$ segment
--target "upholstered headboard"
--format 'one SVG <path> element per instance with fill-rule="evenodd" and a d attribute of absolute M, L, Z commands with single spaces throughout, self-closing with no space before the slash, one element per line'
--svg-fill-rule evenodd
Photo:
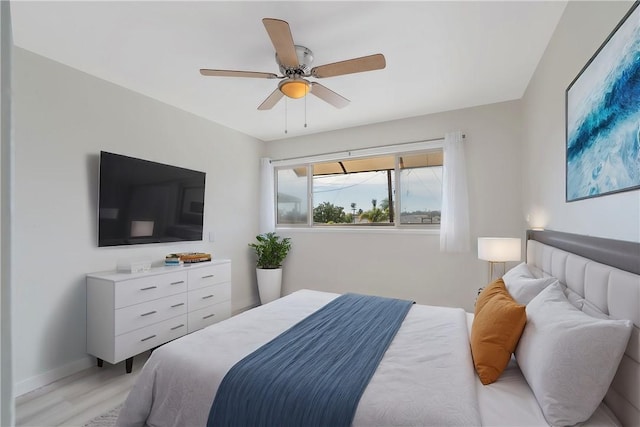
<path fill-rule="evenodd" d="M 527 263 L 536 266 L 546 274 L 556 277 L 566 286 L 569 299 L 586 313 L 595 316 L 607 315 L 612 318 L 632 320 L 634 326 L 629 343 L 612 384 L 604 400 L 607 405 L 625 426 L 640 426 L 640 243 L 619 241 L 545 230 L 541 231 L 528 230 L 527 235 Z"/>

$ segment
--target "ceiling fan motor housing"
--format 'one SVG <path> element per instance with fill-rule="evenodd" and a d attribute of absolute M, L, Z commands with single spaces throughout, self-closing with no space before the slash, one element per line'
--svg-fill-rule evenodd
<path fill-rule="evenodd" d="M 311 69 L 311 65 L 313 62 L 313 52 L 309 49 L 303 46 L 295 45 L 295 49 L 299 65 L 296 67 L 287 67 L 282 64 L 279 59 L 276 52 L 275 58 L 280 70 L 283 75 L 288 77 L 308 75 Z"/>

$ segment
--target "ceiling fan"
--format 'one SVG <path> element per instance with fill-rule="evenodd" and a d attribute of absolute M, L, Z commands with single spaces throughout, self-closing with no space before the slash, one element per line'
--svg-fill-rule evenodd
<path fill-rule="evenodd" d="M 350 101 L 319 83 L 306 80 L 310 77 L 318 79 L 381 69 L 385 68 L 386 64 L 384 55 L 376 54 L 323 65 L 311 68 L 313 60 L 313 52 L 306 47 L 294 44 L 289 25 L 286 21 L 270 18 L 266 18 L 262 20 L 276 51 L 276 60 L 282 75 L 272 73 L 248 71 L 200 69 L 200 73 L 205 76 L 234 77 L 273 79 L 281 79 L 278 87 L 263 101 L 257 110 L 269 110 L 285 95 L 295 99 L 305 97 L 309 92 L 337 108 L 344 108 Z"/>

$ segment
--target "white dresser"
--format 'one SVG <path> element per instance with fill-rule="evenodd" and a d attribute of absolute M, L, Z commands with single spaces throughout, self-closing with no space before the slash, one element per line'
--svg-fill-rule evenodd
<path fill-rule="evenodd" d="M 231 262 L 227 260 L 212 260 L 212 261 L 176 267 L 160 267 L 141 273 L 122 273 L 110 272 L 87 274 L 87 353 L 97 357 L 99 367 L 105 361 L 114 364 L 126 359 L 126 371 L 131 372 L 133 356 L 184 335 L 230 317 L 231 309 Z"/>

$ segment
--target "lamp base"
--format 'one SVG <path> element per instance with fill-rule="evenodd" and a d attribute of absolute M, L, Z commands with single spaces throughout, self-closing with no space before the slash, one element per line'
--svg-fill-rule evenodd
<path fill-rule="evenodd" d="M 499 278 L 503 276 L 506 272 L 506 262 L 499 262 L 489 261 L 489 283 L 490 283 Z M 501 265 L 502 267 L 502 272 L 498 277 L 494 278 L 494 277 L 496 270 L 496 265 Z"/>

